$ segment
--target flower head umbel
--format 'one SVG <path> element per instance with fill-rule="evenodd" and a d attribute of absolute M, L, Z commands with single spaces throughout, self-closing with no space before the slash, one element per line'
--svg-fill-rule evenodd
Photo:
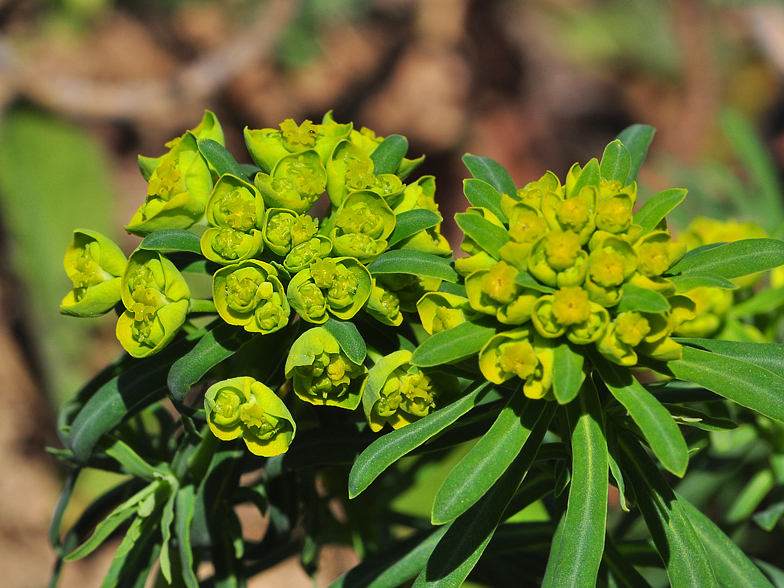
<path fill-rule="evenodd" d="M 410 365 L 411 351 L 401 350 L 380 359 L 371 369 L 363 398 L 363 406 L 371 430 L 380 431 L 388 421 L 395 430 L 418 420 L 457 396 L 461 390 L 457 378 L 438 373 L 425 374 L 422 370 Z"/>
<path fill-rule="evenodd" d="M 247 260 L 238 264 L 225 267 L 217 271 L 213 280 L 213 298 L 219 314 L 227 323 L 242 326 L 246 331 L 267 334 L 283 328 L 288 322 L 290 309 L 283 286 L 277 276 L 277 271 L 269 264 L 255 260 Z"/>
<path fill-rule="evenodd" d="M 187 284 L 175 266 L 161 252 L 138 249 L 130 257 L 121 280 L 121 298 L 126 310 L 118 319 L 116 333 L 120 342 L 130 355 L 138 358 L 157 353 L 171 341 L 185 321 L 190 302 L 190 291 Z"/>
<path fill-rule="evenodd" d="M 64 261 L 65 271 L 72 280 L 74 289 L 65 296 L 60 305 L 60 313 L 73 316 L 93 317 L 104 314 L 113 308 L 121 299 L 121 277 L 126 265 L 126 258 L 118 246 L 109 239 L 96 231 L 79 229 L 74 231 L 74 238 L 66 251 Z"/>
<path fill-rule="evenodd" d="M 256 455 L 270 457 L 287 452 L 296 432 L 296 425 L 288 409 L 283 402 L 270 388 L 250 377 L 236 377 L 218 382 L 208 389 L 205 396 L 205 409 L 210 430 L 218 438 L 225 441 L 241 437 L 250 451 Z"/>
<path fill-rule="evenodd" d="M 351 361 L 343 351 L 334 336 L 322 327 L 316 327 L 307 331 L 296 340 L 290 349 L 285 368 L 286 377 L 292 379 L 294 390 L 299 398 L 312 404 L 334 406 L 353 410 L 359 405 L 364 389 L 368 372 L 367 368 Z"/>

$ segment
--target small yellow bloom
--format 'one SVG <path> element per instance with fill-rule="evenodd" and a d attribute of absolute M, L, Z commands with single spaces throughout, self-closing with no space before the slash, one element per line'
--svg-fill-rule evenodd
<path fill-rule="evenodd" d="M 570 287 L 561 289 L 555 292 L 552 307 L 552 313 L 560 324 L 565 325 L 579 324 L 587 320 L 590 314 L 591 308 L 588 298 L 588 294 L 584 289 L 577 287 Z"/>

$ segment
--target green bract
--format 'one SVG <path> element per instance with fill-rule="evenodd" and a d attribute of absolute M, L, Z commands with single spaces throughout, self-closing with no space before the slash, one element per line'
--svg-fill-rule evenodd
<path fill-rule="evenodd" d="M 362 401 L 366 417 L 371 430 L 380 431 L 387 422 L 396 430 L 425 416 L 459 394 L 460 390 L 457 378 L 438 373 L 426 374 L 419 369 L 410 365 L 411 351 L 401 350 L 379 359 L 370 370 Z"/>
<path fill-rule="evenodd" d="M 283 265 L 290 273 L 296 273 L 308 267 L 312 261 L 329 256 L 332 251 L 332 243 L 330 239 L 322 235 L 317 235 L 312 238 L 293 247 L 284 260 Z"/>
<path fill-rule="evenodd" d="M 338 142 L 347 136 L 352 128 L 351 124 L 342 125 L 325 121 L 325 124 L 314 124 L 307 119 L 299 126 L 291 119 L 286 119 L 280 126 L 280 130 L 270 129 L 250 130 L 246 128 L 244 132 L 246 145 L 253 159 L 264 173 L 270 174 L 279 161 L 290 154 L 300 153 L 307 150 L 314 150 L 318 155 L 323 165 L 327 160 Z"/>
<path fill-rule="evenodd" d="M 300 399 L 315 405 L 335 406 L 352 410 L 358 406 L 361 400 L 368 374 L 367 368 L 351 361 L 343 351 L 334 336 L 322 327 L 316 327 L 307 331 L 292 344 L 285 366 L 286 377 L 293 380 L 294 391 Z"/>
<path fill-rule="evenodd" d="M 284 257 L 295 247 L 315 237 L 318 230 L 319 220 L 307 215 L 301 215 L 284 208 L 272 208 L 267 211 L 263 231 L 264 243 L 272 252 L 279 256 Z"/>
<path fill-rule="evenodd" d="M 372 282 L 370 274 L 366 267 L 350 256 L 336 258 L 317 258 L 311 261 L 309 268 L 301 271 L 294 276 L 288 286 L 287 295 L 292 308 L 306 321 L 319 324 L 327 321 L 327 311 L 344 321 L 350 319 L 364 306 L 371 294 Z"/>
<path fill-rule="evenodd" d="M 125 268 L 127 259 L 118 246 L 109 239 L 98 232 L 84 229 L 76 229 L 74 233 L 74 239 L 67 249 L 64 258 L 65 271 L 73 283 L 74 289 L 65 296 L 60 305 L 60 312 L 67 315 L 89 317 L 102 315 L 112 309 L 121 299 L 121 276 Z"/>
<path fill-rule="evenodd" d="M 326 186 L 326 172 L 318 153 L 313 149 L 285 156 L 276 163 L 271 175 L 264 173 L 255 174 L 254 183 L 259 189 L 267 206 L 273 208 L 284 208 L 300 214 L 307 212 L 323 192 Z"/>
<path fill-rule="evenodd" d="M 206 161 L 198 150 L 197 137 L 188 131 L 159 162 L 149 178 L 147 198 L 144 204 L 138 209 L 125 229 L 130 233 L 141 236 L 163 229 L 187 229 L 202 219 L 209 196 L 213 187 L 212 176 Z"/>
<path fill-rule="evenodd" d="M 422 325 L 427 333 L 433 334 L 456 327 L 470 319 L 474 314 L 468 298 L 452 294 L 439 292 L 428 292 L 422 296 L 416 305 Z"/>
<path fill-rule="evenodd" d="M 161 252 L 138 249 L 130 257 L 122 277 L 121 286 L 121 298 L 126 310 L 119 318 L 116 329 L 117 338 L 130 355 L 137 358 L 145 357 L 158 352 L 171 341 L 185 321 L 189 308 L 191 295 L 187 284 L 175 266 Z"/>
<path fill-rule="evenodd" d="M 538 335 L 529 328 L 521 327 L 493 336 L 481 350 L 479 356 L 479 366 L 485 378 L 494 383 L 500 384 L 516 376 L 524 381 L 524 392 L 527 397 L 535 399 L 551 397 L 550 391 L 552 384 L 554 364 L 553 343 Z"/>
<path fill-rule="evenodd" d="M 296 431 L 296 425 L 288 409 L 283 402 L 270 388 L 250 377 L 237 377 L 217 382 L 207 390 L 204 401 L 208 424 L 211 431 L 217 438 L 227 441 L 242 437 L 247 447 L 253 454 L 266 457 L 276 456 L 286 452 L 293 441 Z"/>
<path fill-rule="evenodd" d="M 368 263 L 387 249 L 387 238 L 395 228 L 395 215 L 381 197 L 371 191 L 354 192 L 344 200 L 336 212 L 335 227 L 331 230 L 330 235 L 335 253 L 339 255 L 353 257 L 364 263 Z"/>
<path fill-rule="evenodd" d="M 263 249 L 264 243 L 261 229 L 264 219 L 264 203 L 258 190 L 251 184 L 235 176 L 224 174 L 216 183 L 207 205 L 206 217 L 210 226 L 201 237 L 201 251 L 207 259 L 216 263 L 229 264 L 256 256 Z"/>
<path fill-rule="evenodd" d="M 403 316 L 400 311 L 400 302 L 398 296 L 378 283 L 375 277 L 372 282 L 372 290 L 365 309 L 368 313 L 381 323 L 392 326 L 399 326 L 403 321 Z"/>
<path fill-rule="evenodd" d="M 247 260 L 237 264 L 227 266 L 217 271 L 213 280 L 213 299 L 218 312 L 223 320 L 232 325 L 242 326 L 246 331 L 267 334 L 283 328 L 288 322 L 290 309 L 284 288 L 277 276 L 277 271 L 269 264 L 255 260 Z"/>

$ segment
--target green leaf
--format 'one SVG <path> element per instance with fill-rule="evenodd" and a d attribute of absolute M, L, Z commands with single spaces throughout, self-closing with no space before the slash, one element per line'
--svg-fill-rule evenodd
<path fill-rule="evenodd" d="M 700 540 L 686 515 L 683 507 L 664 478 L 638 441 L 632 437 L 622 436 L 620 441 L 626 457 L 624 471 L 634 490 L 638 506 L 649 529 L 655 545 L 665 564 L 671 585 L 675 588 L 708 588 L 719 587 L 708 557 Z"/>
<path fill-rule="evenodd" d="M 770 231 L 775 231 L 784 220 L 784 206 L 781 199 L 784 195 L 777 166 L 770 152 L 754 127 L 741 113 L 733 109 L 725 109 L 722 113 L 719 120 L 721 128 L 735 150 L 759 191 L 760 196 L 757 200 L 758 220 Z"/>
<path fill-rule="evenodd" d="M 459 213 L 455 214 L 455 222 L 465 234 L 476 242 L 481 247 L 495 258 L 499 258 L 498 250 L 508 242 L 510 238 L 508 231 L 504 228 L 496 225 L 476 214 L 468 213 Z"/>
<path fill-rule="evenodd" d="M 537 423 L 525 446 L 501 477 L 485 495 L 467 511 L 453 522 L 434 550 L 424 569 L 416 579 L 413 588 L 451 588 L 461 585 L 478 561 L 491 539 L 506 510 L 535 458 L 536 451 L 527 451 L 526 447 L 540 447 L 550 421 L 545 414 Z"/>
<path fill-rule="evenodd" d="M 763 314 L 777 310 L 784 306 L 784 286 L 776 288 L 763 290 L 757 293 L 750 298 L 742 302 L 733 305 L 729 310 L 729 314 L 733 316 L 739 317 L 759 314 Z"/>
<path fill-rule="evenodd" d="M 375 174 L 393 174 L 397 171 L 405 156 L 408 150 L 408 142 L 405 137 L 398 135 L 389 135 L 379 144 L 370 156 L 371 160 L 373 161 Z"/>
<path fill-rule="evenodd" d="M 626 558 L 620 553 L 610 537 L 608 535 L 605 540 L 605 546 L 603 556 L 603 563 L 606 564 L 616 581 L 618 588 L 652 588 L 646 580 Z"/>
<path fill-rule="evenodd" d="M 553 391 L 559 404 L 568 404 L 577 396 L 584 378 L 583 372 L 584 356 L 573 348 L 567 341 L 563 341 L 554 348 L 554 356 L 553 360 L 554 364 L 557 368 L 553 374 Z"/>
<path fill-rule="evenodd" d="M 597 391 L 589 379 L 575 401 L 566 406 L 571 432 L 572 458 L 572 475 L 567 508 L 559 545 L 553 548 L 553 552 L 559 554 L 551 585 L 592 588 L 596 585 L 599 566 L 601 562 L 604 545 L 607 510 L 608 484 L 608 461 L 602 410 Z"/>
<path fill-rule="evenodd" d="M 172 398 L 179 402 L 183 401 L 188 391 L 212 368 L 233 355 L 246 343 L 252 339 L 254 335 L 239 327 L 227 324 L 220 320 L 209 325 L 208 331 L 198 342 L 195 346 L 172 364 L 167 377 L 167 385 Z"/>
<path fill-rule="evenodd" d="M 784 241 L 776 239 L 747 239 L 724 244 L 720 246 L 700 251 L 683 259 L 667 271 L 668 274 L 681 274 L 685 275 L 702 274 L 715 274 L 728 279 L 732 279 L 772 269 L 784 264 Z"/>
<path fill-rule="evenodd" d="M 437 493 L 433 504 L 432 523 L 439 525 L 450 521 L 461 515 L 477 502 L 492 487 L 518 455 L 540 417 L 547 411 L 552 419 L 556 403 L 539 400 L 532 400 L 525 397 L 522 381 L 516 391 L 490 429 L 446 477 Z M 536 452 L 539 447 L 529 447 L 525 450 Z"/>
<path fill-rule="evenodd" d="M 631 167 L 631 156 L 629 152 L 619 139 L 616 139 L 608 144 L 604 151 L 602 159 L 600 163 L 600 172 L 603 179 L 610 181 L 619 181 L 624 187 Z"/>
<path fill-rule="evenodd" d="M 167 473 L 165 469 L 153 466 L 146 461 L 135 452 L 129 445 L 113 436 L 106 435 L 99 441 L 98 445 L 106 454 L 114 459 L 122 465 L 124 471 L 129 474 L 138 478 L 151 482 L 161 475 Z"/>
<path fill-rule="evenodd" d="M 327 588 L 397 588 L 416 576 L 424 567 L 433 550 L 448 529 L 449 525 L 440 528 L 418 533 L 410 538 L 395 544 L 387 550 L 370 556 L 331 584 Z"/>
<path fill-rule="evenodd" d="M 354 498 L 367 488 L 384 470 L 397 460 L 424 443 L 456 421 L 460 417 L 470 411 L 487 392 L 490 382 L 474 383 L 465 391 L 464 396 L 452 403 L 411 424 L 384 435 L 371 444 L 357 459 L 349 475 L 349 497 Z"/>
<path fill-rule="evenodd" d="M 634 215 L 634 223 L 643 227 L 643 235 L 653 231 L 666 216 L 683 201 L 687 193 L 686 189 L 667 189 L 650 198 Z"/>
<path fill-rule="evenodd" d="M 554 293 L 555 289 L 540 283 L 528 272 L 518 272 L 515 280 L 518 285 L 548 294 Z"/>
<path fill-rule="evenodd" d="M 760 527 L 769 532 L 773 530 L 781 518 L 784 514 L 784 502 L 777 502 L 762 511 L 755 513 L 752 518 Z"/>
<path fill-rule="evenodd" d="M 343 321 L 330 317 L 327 322 L 322 325 L 328 332 L 334 336 L 341 348 L 349 359 L 355 363 L 360 365 L 364 362 L 367 351 L 365 342 L 354 323 L 347 321 Z"/>
<path fill-rule="evenodd" d="M 614 396 L 626 409 L 643 434 L 654 453 L 665 468 L 680 477 L 684 475 L 688 465 L 688 447 L 677 425 L 670 414 L 657 399 L 636 380 L 629 369 L 615 364 L 609 361 L 596 351 L 589 351 L 590 357 L 599 374 Z"/>
<path fill-rule="evenodd" d="M 726 514 L 725 519 L 728 524 L 738 524 L 748 519 L 753 513 L 768 493 L 775 487 L 776 483 L 771 469 L 763 469 L 756 472 L 736 497 Z"/>
<path fill-rule="evenodd" d="M 158 539 L 159 516 L 152 515 L 147 517 L 137 517 L 132 523 L 128 531 L 120 544 L 110 567 L 100 588 L 144 588 L 148 576 L 158 557 L 160 550 Z"/>
<path fill-rule="evenodd" d="M 596 159 L 592 159 L 583 167 L 577 180 L 571 190 L 566 196 L 567 198 L 571 198 L 577 195 L 584 186 L 592 186 L 599 187 L 601 177 L 600 172 L 599 164 Z"/>
<path fill-rule="evenodd" d="M 60 532 L 64 513 L 70 502 L 77 479 L 82 469 L 77 467 L 72 469 L 65 481 L 54 511 L 50 525 L 48 536 L 50 544 L 59 556 L 62 546 Z"/>
<path fill-rule="evenodd" d="M 667 410 L 676 420 L 680 425 L 692 426 L 703 430 L 712 431 L 723 431 L 736 429 L 739 426 L 732 420 L 716 417 L 699 410 L 677 404 L 663 404 Z"/>
<path fill-rule="evenodd" d="M 776 374 L 784 374 L 784 344 L 770 343 L 752 343 L 696 338 L 674 338 L 678 343 L 700 348 L 714 353 L 732 358 L 761 367 Z"/>
<path fill-rule="evenodd" d="M 631 157 L 631 166 L 625 185 L 629 185 L 637 179 L 641 167 L 647 155 L 648 148 L 652 141 L 656 131 L 653 126 L 641 124 L 636 124 L 628 127 L 623 131 L 617 137 L 627 149 Z"/>
<path fill-rule="evenodd" d="M 719 579 L 722 586 L 739 586 L 751 588 L 772 588 L 772 585 L 737 545 L 708 518 L 689 502 L 680 496 L 676 495 L 679 504 L 685 513 L 706 551 L 714 571 Z"/>
<path fill-rule="evenodd" d="M 393 247 L 400 242 L 422 231 L 436 226 L 442 221 L 442 217 L 437 213 L 433 211 L 424 209 L 417 209 L 404 212 L 397 215 L 395 227 L 388 240 L 389 247 Z"/>
<path fill-rule="evenodd" d="M 516 196 L 516 188 L 511 177 L 505 168 L 495 161 L 487 157 L 476 156 L 471 154 L 466 154 L 461 158 L 464 164 L 474 178 L 485 181 L 501 194 L 505 193 L 510 196 Z"/>
<path fill-rule="evenodd" d="M 261 168 L 254 164 L 246 163 L 240 163 L 239 166 L 242 171 L 246 177 L 250 180 L 252 180 L 254 176 L 258 173 L 262 172 Z"/>
<path fill-rule="evenodd" d="M 198 236 L 194 233 L 186 230 L 178 229 L 163 229 L 149 234 L 143 240 L 139 246 L 140 249 L 153 250 L 162 250 L 187 251 L 201 255 L 200 240 Z"/>
<path fill-rule="evenodd" d="M 622 297 L 617 309 L 618 313 L 631 311 L 635 311 L 651 313 L 661 313 L 670 310 L 670 305 L 666 298 L 661 294 L 655 291 L 637 286 L 630 283 L 625 283 L 622 288 Z"/>
<path fill-rule="evenodd" d="M 115 508 L 109 516 L 97 525 L 91 536 L 75 550 L 65 556 L 65 561 L 72 561 L 80 559 L 90 554 L 104 542 L 117 527 L 136 514 L 141 503 L 153 496 L 160 486 L 160 482 L 156 481 L 149 485 Z"/>
<path fill-rule="evenodd" d="M 414 352 L 410 364 L 421 367 L 427 367 L 438 366 L 471 356 L 479 352 L 496 332 L 496 328 L 478 323 L 469 321 L 461 324 L 454 328 L 439 332 L 433 335 L 420 344 Z"/>
<path fill-rule="evenodd" d="M 737 285 L 731 281 L 721 276 L 710 274 L 690 274 L 686 275 L 673 276 L 670 280 L 676 287 L 678 292 L 686 292 L 697 288 L 708 287 L 726 289 L 737 289 Z M 734 306 L 731 312 L 736 311 Z"/>
<path fill-rule="evenodd" d="M 500 220 L 506 222 L 507 219 L 501 207 L 501 193 L 494 187 L 487 182 L 480 179 L 471 178 L 463 180 L 463 189 L 466 197 L 471 206 L 485 208 L 491 211 Z"/>
<path fill-rule="evenodd" d="M 400 273 L 440 279 L 456 283 L 458 279 L 458 274 L 447 260 L 434 255 L 414 250 L 394 250 L 384 253 L 367 266 L 371 274 L 381 274 Z"/>
<path fill-rule="evenodd" d="M 199 150 L 206 160 L 215 170 L 219 177 L 225 174 L 229 174 L 247 181 L 248 177 L 236 160 L 227 149 L 214 140 L 205 138 L 197 140 Z"/>
<path fill-rule="evenodd" d="M 784 395 L 780 394 L 784 387 L 784 378 L 758 366 L 733 358 L 693 348 L 688 346 L 684 346 L 681 360 L 667 362 L 666 366 L 675 377 L 696 383 L 732 401 L 779 421 L 784 421 Z"/>
<path fill-rule="evenodd" d="M 200 588 L 194 569 L 194 559 L 191 547 L 190 535 L 196 500 L 195 489 L 193 485 L 188 485 L 177 490 L 175 509 L 175 530 L 178 540 L 178 547 L 183 578 L 186 588 Z"/>
<path fill-rule="evenodd" d="M 172 573 L 169 549 L 169 544 L 172 536 L 171 529 L 174 518 L 175 501 L 177 496 L 177 492 L 172 492 L 169 497 L 164 507 L 161 520 L 162 542 L 160 557 L 160 572 L 171 586 L 172 580 Z"/>

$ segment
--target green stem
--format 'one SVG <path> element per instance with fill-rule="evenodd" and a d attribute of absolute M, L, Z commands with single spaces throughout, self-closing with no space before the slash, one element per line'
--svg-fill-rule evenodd
<path fill-rule="evenodd" d="M 217 312 L 214 302 L 212 300 L 190 299 L 189 313 L 213 313 Z"/>

